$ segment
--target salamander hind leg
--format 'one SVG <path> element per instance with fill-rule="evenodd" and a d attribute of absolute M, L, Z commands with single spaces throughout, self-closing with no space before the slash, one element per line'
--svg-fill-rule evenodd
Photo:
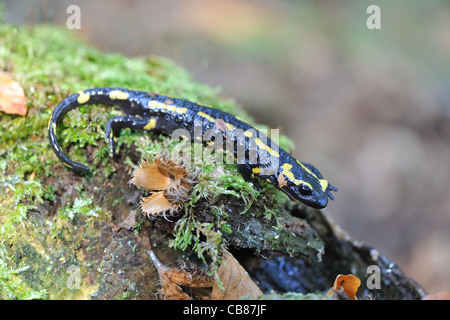
<path fill-rule="evenodd" d="M 109 141 L 110 148 L 110 152 L 111 156 L 119 154 L 119 149 L 117 145 L 117 139 L 120 135 L 120 131 L 125 128 L 145 130 L 150 130 L 155 128 L 157 119 L 153 117 L 149 118 L 143 118 L 125 115 L 112 118 L 109 120 L 106 126 L 106 137 Z"/>

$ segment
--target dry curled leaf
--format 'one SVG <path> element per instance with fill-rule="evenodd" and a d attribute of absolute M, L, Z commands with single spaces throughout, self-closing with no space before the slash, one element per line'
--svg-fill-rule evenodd
<path fill-rule="evenodd" d="M 27 106 L 26 108 L 27 99 L 25 96 L 24 91 L 21 85 L 3 72 L 0 71 L 0 111 L 11 114 L 18 114 L 22 116 L 25 116 L 27 112 Z"/>
<path fill-rule="evenodd" d="M 223 249 L 223 262 L 216 273 L 220 280 L 218 281 L 206 271 L 199 271 L 195 268 L 171 268 L 163 264 L 155 255 L 151 249 L 148 253 L 158 271 L 162 286 L 160 292 L 165 300 L 185 300 L 192 298 L 184 292 L 180 286 L 185 286 L 193 288 L 212 288 L 210 296 L 201 296 L 202 299 L 225 300 L 231 300 L 238 299 L 245 296 L 252 298 L 256 298 L 263 293 L 253 281 L 245 270 L 235 258 L 227 250 Z"/>
<path fill-rule="evenodd" d="M 361 284 L 361 282 L 359 278 L 353 275 L 349 274 L 350 275 L 345 275 L 339 274 L 336 278 L 334 282 L 333 288 L 328 291 L 327 294 L 333 294 L 334 291 L 340 291 L 342 290 L 349 298 L 353 300 L 357 300 L 356 295 L 356 293 Z"/>
<path fill-rule="evenodd" d="M 202 272 L 195 269 L 189 270 L 171 268 L 163 264 L 156 256 L 152 250 L 149 250 L 148 253 L 153 262 L 154 265 L 158 271 L 162 286 L 160 292 L 165 300 L 191 300 L 190 296 L 184 292 L 180 286 L 197 287 L 212 287 L 214 279 L 205 272 Z"/>
<path fill-rule="evenodd" d="M 231 253 L 224 249 L 222 252 L 223 256 L 223 262 L 218 271 L 218 276 L 224 289 L 222 289 L 217 281 L 214 282 L 211 297 L 214 300 L 231 300 L 238 299 L 244 296 L 247 296 L 254 299 L 263 294 L 259 288 L 250 277 L 247 272 Z"/>
<path fill-rule="evenodd" d="M 128 182 L 151 191 L 156 191 L 151 196 L 142 198 L 141 203 L 141 208 L 144 213 L 150 216 L 158 216 L 162 215 L 165 217 L 167 213 L 171 215 L 178 210 L 186 202 L 190 199 L 189 195 L 196 177 L 196 172 L 189 172 L 181 162 L 170 159 L 168 155 L 164 152 L 160 152 L 155 157 L 153 163 L 147 160 L 140 163 L 140 167 L 132 173 L 132 179 Z"/>
<path fill-rule="evenodd" d="M 183 291 L 178 285 L 170 280 L 170 274 L 172 269 L 164 265 L 155 255 L 152 250 L 149 250 L 148 253 L 153 262 L 153 263 L 157 270 L 159 275 L 162 286 L 160 290 L 161 296 L 162 294 L 163 299 L 168 300 L 190 300 L 191 298 L 185 293 Z"/>

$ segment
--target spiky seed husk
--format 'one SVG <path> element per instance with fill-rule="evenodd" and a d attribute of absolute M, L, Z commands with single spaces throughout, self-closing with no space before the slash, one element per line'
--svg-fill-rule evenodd
<path fill-rule="evenodd" d="M 130 183 L 148 190 L 155 190 L 159 191 L 163 190 L 169 186 L 173 181 L 173 180 L 169 171 L 154 164 L 149 161 L 143 161 L 138 169 L 133 172 L 132 179 L 128 182 Z"/>
<path fill-rule="evenodd" d="M 132 178 L 129 183 L 145 188 L 152 191 L 158 191 L 147 197 L 141 198 L 141 208 L 143 212 L 149 216 L 161 216 L 172 215 L 181 208 L 184 203 L 190 200 L 190 193 L 198 175 L 198 171 L 188 172 L 182 161 L 178 161 L 171 160 L 166 152 L 159 152 L 155 157 L 153 162 L 146 160 L 140 163 L 140 167 L 133 172 Z"/>

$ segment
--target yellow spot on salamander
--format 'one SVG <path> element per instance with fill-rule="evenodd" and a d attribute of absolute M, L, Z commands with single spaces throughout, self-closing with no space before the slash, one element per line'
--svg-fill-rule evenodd
<path fill-rule="evenodd" d="M 68 164 L 64 162 L 62 163 L 69 168 L 71 168 L 73 167 Z"/>
<path fill-rule="evenodd" d="M 281 168 L 283 169 L 282 174 L 290 181 L 297 185 L 303 184 L 307 186 L 312 190 L 313 189 L 311 185 L 308 182 L 301 180 L 295 178 L 293 172 L 291 171 L 292 165 L 288 163 L 285 163 Z"/>
<path fill-rule="evenodd" d="M 151 130 L 155 128 L 156 126 L 156 120 L 155 118 L 151 118 L 147 124 L 142 128 L 146 130 Z"/>
<path fill-rule="evenodd" d="M 249 138 L 253 136 L 253 132 L 250 130 L 248 130 L 244 132 L 244 135 Z"/>
<path fill-rule="evenodd" d="M 119 90 L 114 90 L 109 93 L 109 98 L 113 100 L 115 99 L 120 100 L 125 100 L 129 98 L 129 93 Z"/>
<path fill-rule="evenodd" d="M 233 125 L 229 123 L 225 123 L 226 127 L 227 125 L 228 130 L 233 130 L 234 129 L 234 125 Z"/>
<path fill-rule="evenodd" d="M 279 157 L 279 153 L 276 151 L 272 149 L 266 145 L 258 138 L 256 138 L 255 141 L 258 147 L 263 150 L 266 150 L 270 153 L 269 154 L 275 157 Z"/>
<path fill-rule="evenodd" d="M 297 159 L 297 162 L 302 168 L 303 169 L 314 177 L 318 179 L 319 179 L 312 171 L 299 161 Z"/>
<path fill-rule="evenodd" d="M 198 115 L 206 119 L 211 122 L 215 122 L 215 119 L 209 115 L 203 112 L 198 112 Z"/>
<path fill-rule="evenodd" d="M 292 168 L 292 165 L 287 163 L 280 167 L 283 169 L 282 174 L 289 180 L 293 182 L 297 185 L 297 183 L 295 183 L 295 180 L 298 180 L 294 178 L 294 174 L 289 170 Z"/>
<path fill-rule="evenodd" d="M 322 191 L 325 192 L 326 192 L 326 191 L 328 187 L 328 181 L 324 179 L 319 179 L 319 182 L 322 188 Z"/>
<path fill-rule="evenodd" d="M 167 109 L 177 113 L 184 114 L 187 112 L 187 108 L 181 107 L 177 107 L 173 105 L 169 105 L 168 104 Z"/>
<path fill-rule="evenodd" d="M 77 101 L 79 104 L 83 104 L 89 101 L 90 97 L 90 95 L 89 94 L 84 92 L 85 91 L 80 91 L 78 92 L 79 96 L 77 97 Z"/>
<path fill-rule="evenodd" d="M 159 109 L 166 110 L 177 113 L 184 114 L 187 112 L 187 108 L 182 107 L 178 107 L 174 105 L 167 105 L 163 103 L 155 101 L 156 100 L 151 100 L 150 102 L 149 100 L 148 107 L 151 109 Z"/>
<path fill-rule="evenodd" d="M 252 172 L 255 174 L 257 174 L 261 173 L 261 168 L 257 167 L 256 168 L 252 168 Z"/>
<path fill-rule="evenodd" d="M 112 130 L 109 136 L 111 140 L 112 139 L 113 139 L 115 143 L 116 142 L 118 141 L 117 137 L 114 136 Z"/>
<path fill-rule="evenodd" d="M 147 106 L 151 109 L 156 109 L 158 105 L 158 102 L 154 100 L 151 100 L 149 101 Z"/>

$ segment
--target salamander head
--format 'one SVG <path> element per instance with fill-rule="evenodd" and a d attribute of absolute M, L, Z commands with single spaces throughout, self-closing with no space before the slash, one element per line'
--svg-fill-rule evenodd
<path fill-rule="evenodd" d="M 288 182 L 288 185 L 281 189 L 286 193 L 293 199 L 311 207 L 320 209 L 326 207 L 329 198 L 333 201 L 334 197 L 330 191 L 337 191 L 337 188 L 332 185 L 327 181 L 321 178 L 320 181 L 315 183 L 314 182 L 310 183 L 303 182 L 298 185 Z"/>
<path fill-rule="evenodd" d="M 332 185 L 326 180 L 322 176 L 316 168 L 309 164 L 303 164 L 298 162 L 299 166 L 294 166 L 294 169 L 291 164 L 286 163 L 280 168 L 282 169 L 281 174 L 283 175 L 285 182 L 281 189 L 283 191 L 292 199 L 300 202 L 311 207 L 320 209 L 326 207 L 328 202 L 328 198 L 332 200 L 335 199 L 331 191 L 337 191 L 337 188 Z"/>

